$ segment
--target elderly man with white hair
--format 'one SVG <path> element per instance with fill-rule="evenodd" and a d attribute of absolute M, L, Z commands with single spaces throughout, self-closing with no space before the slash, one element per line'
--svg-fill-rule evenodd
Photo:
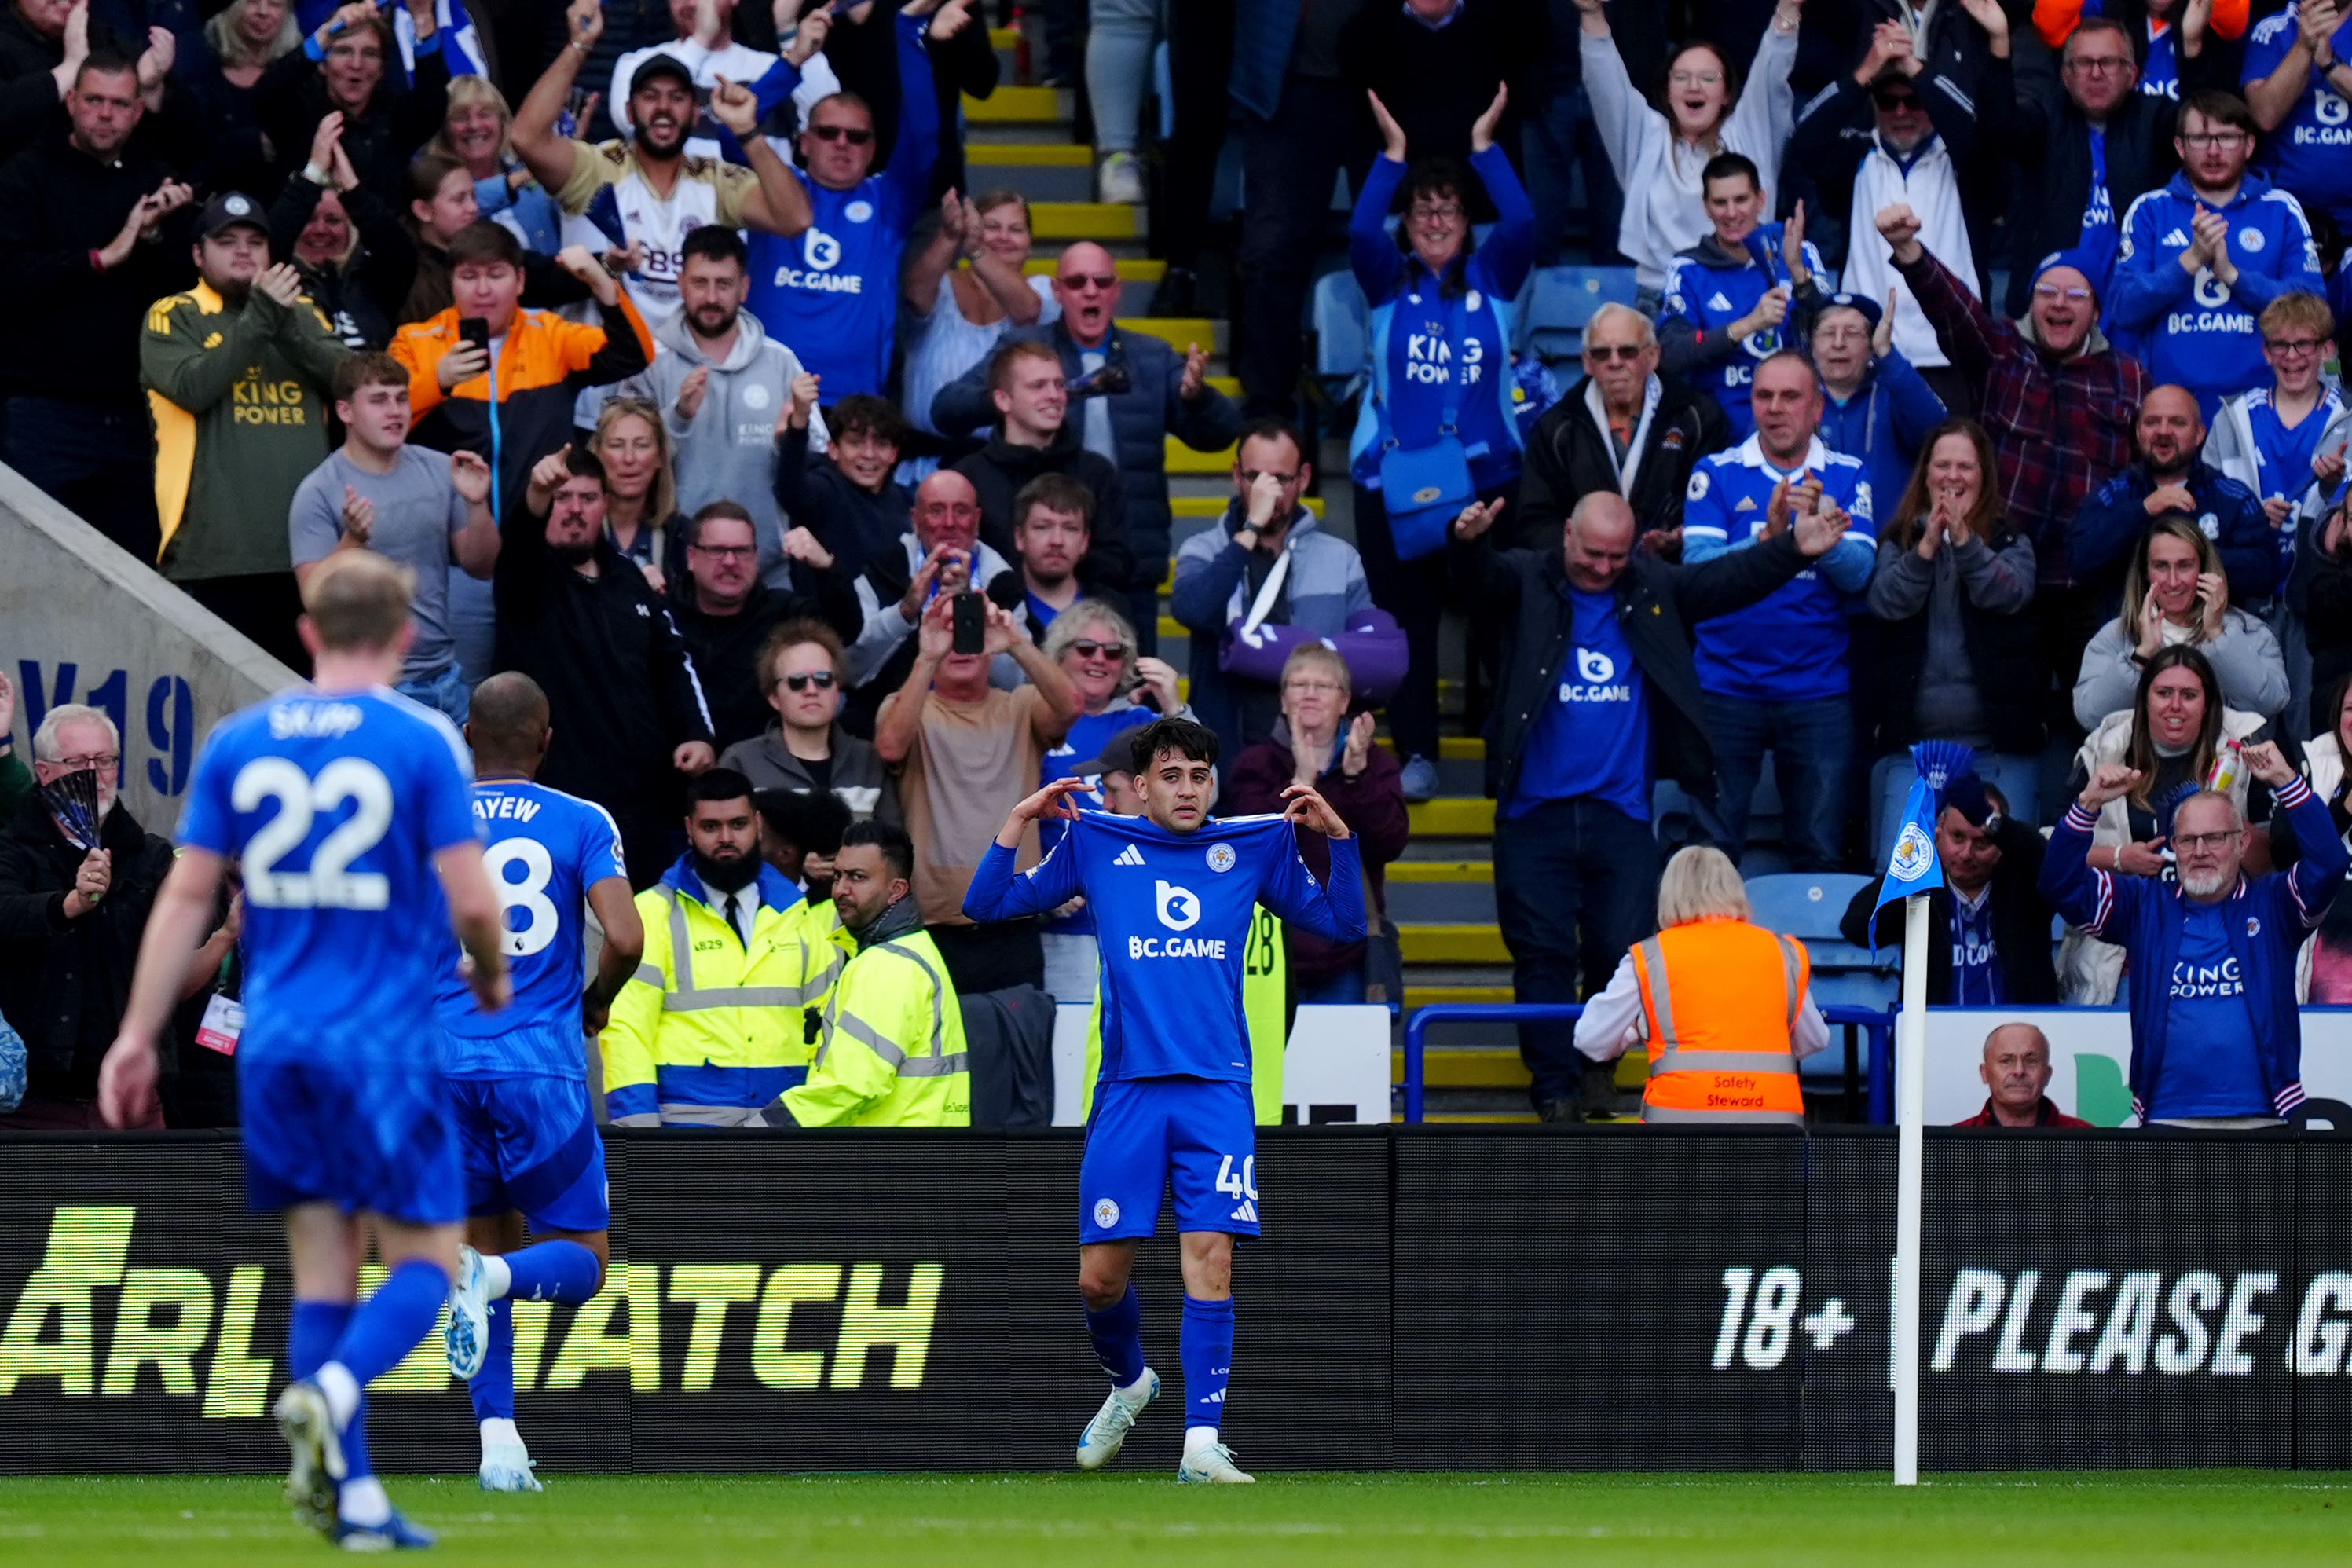
<path fill-rule="evenodd" d="M 1513 543 L 1544 549 L 1557 541 L 1567 517 L 1588 493 L 1605 492 L 1626 497 L 1633 509 L 1642 542 L 1654 552 L 1677 541 L 1687 483 L 1698 458 L 1732 445 L 1731 424 L 1713 399 L 1659 375 L 1660 345 L 1651 319 L 1614 302 L 1602 306 L 1587 323 L 1581 342 L 1585 377 L 1539 420 L 1526 445 Z"/>
<path fill-rule="evenodd" d="M 2138 782 L 2137 769 L 2103 763 L 2052 835 L 2042 875 L 2042 890 L 2062 914 L 2096 938 L 2126 950 L 2133 1042 L 2129 1075 L 2135 1110 L 2144 1123 L 2229 1128 L 2276 1125 L 2304 1100 L 2295 971 L 2298 948 L 2337 895 L 2348 864 L 2327 808 L 2273 742 L 2244 746 L 2240 763 L 2273 790 L 2273 803 L 2292 822 L 2303 856 L 2288 872 L 2252 877 L 2245 872 L 2246 826 L 2230 795 L 2201 790 L 2176 806 L 2170 840 L 2178 865 L 2178 882 L 2112 874 L 2089 866 L 2088 853 L 2100 811 Z"/>
<path fill-rule="evenodd" d="M 32 772 L 38 788 L 0 828 L 0 1011 L 23 1036 L 28 1051 L 27 1090 L 16 1111 L 0 1118 L 0 1128 L 83 1131 L 104 1126 L 96 1108 L 98 1068 L 118 1029 L 150 908 L 174 856 L 170 840 L 145 831 L 118 802 L 121 753 L 120 732 L 109 715 L 93 707 L 65 703 L 50 709 L 34 734 Z M 75 792 L 70 775 L 94 773 L 95 824 L 61 803 Z M 235 940 L 226 925 L 211 938 L 200 973 L 208 980 Z"/>

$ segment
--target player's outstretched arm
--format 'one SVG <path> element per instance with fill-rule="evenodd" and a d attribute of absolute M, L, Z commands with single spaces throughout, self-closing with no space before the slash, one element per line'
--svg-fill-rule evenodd
<path fill-rule="evenodd" d="M 1063 779 L 1049 784 L 1015 805 L 976 870 L 963 902 L 964 914 L 978 921 L 1007 920 L 1054 910 L 1084 891 L 1074 838 L 1066 835 L 1062 843 L 1025 874 L 1014 875 L 1014 863 L 1022 839 L 1031 824 L 1047 817 L 1076 821 L 1079 812 L 1069 797 L 1086 787 L 1080 779 Z"/>
<path fill-rule="evenodd" d="M 585 989 L 583 999 L 583 1026 L 588 1033 L 601 1034 L 608 1022 L 611 1004 L 635 972 L 643 954 L 645 930 L 625 878 L 607 877 L 590 885 L 585 897 L 604 936 L 595 974 Z"/>
<path fill-rule="evenodd" d="M 469 841 L 440 849 L 433 860 L 447 904 L 452 926 L 472 964 L 468 979 L 478 1003 L 486 1013 L 502 1009 L 511 998 L 510 982 L 501 942 L 504 920 L 486 870 L 479 844 Z"/>
<path fill-rule="evenodd" d="M 142 937 L 128 1003 L 115 1039 L 100 1067 L 99 1095 L 101 1113 L 109 1126 L 120 1129 L 146 1120 L 153 1105 L 157 1075 L 156 1037 L 187 989 L 199 949 L 210 931 L 226 860 L 213 850 L 184 847 L 156 897 Z"/>
<path fill-rule="evenodd" d="M 1331 836 L 1328 886 L 1316 880 L 1286 827 L 1269 856 L 1270 865 L 1260 889 L 1260 900 L 1282 919 L 1339 943 L 1364 941 L 1368 925 L 1358 842 L 1318 795 L 1305 786 L 1294 786 L 1285 795 L 1304 795 L 1286 807 L 1286 820 L 1314 827 Z M 1314 815 L 1318 811 L 1339 829 L 1335 835 Z"/>

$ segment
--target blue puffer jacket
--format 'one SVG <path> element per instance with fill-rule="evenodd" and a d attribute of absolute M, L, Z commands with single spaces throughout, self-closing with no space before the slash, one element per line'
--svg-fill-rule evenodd
<path fill-rule="evenodd" d="M 2242 879 L 2227 900 L 2229 944 L 2244 978 L 2245 1000 L 2264 1078 L 2264 1094 L 2283 1118 L 2303 1100 L 2296 965 L 2299 945 L 2329 908 L 2352 861 L 2334 829 L 2328 808 L 2299 777 L 2276 792 L 2273 805 L 2287 812 L 2304 856 L 2287 873 Z M 2163 1069 L 2168 1023 L 2168 993 L 2186 915 L 2179 884 L 2090 868 L 2087 858 L 2097 817 L 2077 803 L 2052 832 L 2040 881 L 2041 893 L 2070 921 L 2126 952 L 2133 1042 L 2129 1076 L 2136 1112 L 2144 1117 Z"/>

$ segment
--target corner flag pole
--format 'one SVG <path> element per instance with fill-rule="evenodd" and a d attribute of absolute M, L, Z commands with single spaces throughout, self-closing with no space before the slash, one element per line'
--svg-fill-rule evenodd
<path fill-rule="evenodd" d="M 1895 1028 L 1895 1070 L 1898 1134 L 1898 1180 L 1891 1346 L 1894 1396 L 1894 1481 L 1898 1487 L 1917 1485 L 1921 1305 L 1921 1241 L 1925 1103 L 1926 984 L 1928 964 L 1929 899 L 1920 893 L 1906 899 L 1902 1004 Z"/>

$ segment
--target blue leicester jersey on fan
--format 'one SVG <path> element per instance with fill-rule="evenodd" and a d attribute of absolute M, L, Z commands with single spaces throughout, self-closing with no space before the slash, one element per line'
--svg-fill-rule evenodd
<path fill-rule="evenodd" d="M 581 1010 L 584 976 L 584 900 L 587 889 L 606 879 L 626 879 L 616 825 L 603 807 L 529 781 L 500 780 L 474 786 L 472 814 L 486 837 L 485 867 L 499 900 L 512 990 L 511 1005 L 495 1014 L 483 1014 L 457 968 L 454 950 L 436 997 L 436 1014 L 446 1034 L 446 1070 L 451 1076 L 520 1073 L 578 1076 L 584 1070 Z"/>
<path fill-rule="evenodd" d="M 180 828 L 181 844 L 241 860 L 245 889 L 246 1026 L 238 1047 L 240 1066 L 279 1060 L 438 1068 L 443 1057 L 431 1001 L 454 954 L 446 904 L 432 861 L 438 851 L 477 840 L 467 752 L 455 728 L 438 713 L 383 688 L 332 694 L 297 689 L 230 716 L 214 731 L 195 766 Z"/>
<path fill-rule="evenodd" d="M 2305 202 L 2328 208 L 2341 226 L 2352 226 L 2352 107 L 2314 70 L 2287 120 L 2258 141 L 2257 161 L 2272 180 Z M 2296 46 L 2300 32 L 2295 7 L 2290 6 L 2256 23 L 2248 35 L 2240 86 L 2273 76 Z M 2347 18 L 2335 30 L 2330 43 L 2336 60 L 2352 59 L 2352 18 Z"/>
<path fill-rule="evenodd" d="M 2217 208 L 2195 195 L 2183 174 L 2136 200 L 2126 214 L 2108 296 L 2107 317 L 2146 350 L 2144 356 L 2156 383 L 2181 384 L 2198 395 L 2203 416 L 2210 426 L 2223 397 L 2271 380 L 2257 322 L 2262 310 L 2285 292 L 2303 291 L 2325 297 L 2326 284 L 2303 209 L 2293 196 L 2250 173 L 2231 202 Z M 2226 221 L 2236 281 L 2225 285 L 2208 266 L 2190 275 L 2179 260 L 2194 242 L 2193 221 L 2200 209 L 2218 212 Z"/>
<path fill-rule="evenodd" d="M 751 230 L 749 307 L 773 340 L 790 344 L 806 371 L 820 377 L 827 405 L 853 394 L 884 394 L 896 331 L 900 268 L 908 235 L 926 201 L 938 154 L 940 131 L 936 90 L 924 44 L 929 21 L 899 13 L 895 25 L 901 90 L 899 125 L 889 164 L 846 191 L 832 189 L 803 174 L 801 178 L 813 207 L 813 224 L 802 235 L 790 238 Z M 798 87 L 798 71 L 783 61 L 776 72 L 791 79 L 783 87 L 785 97 Z"/>
<path fill-rule="evenodd" d="M 1367 931 L 1358 849 L 1353 837 L 1331 842 L 1330 888 L 1319 884 L 1298 851 L 1292 823 L 1278 815 L 1209 820 L 1192 833 L 1175 833 L 1144 819 L 1088 811 L 1071 823 L 1058 846 L 1028 872 L 1014 875 L 1015 851 L 992 844 L 974 876 L 962 908 L 976 921 L 998 921 L 1041 913 L 1084 894 L 1095 916 L 1104 980 L 1101 996 L 1102 1082 L 1169 1076 L 1250 1083 L 1250 1048 L 1241 992 L 1245 942 L 1255 906 L 1262 902 L 1282 919 L 1335 942 L 1361 942 Z"/>
<path fill-rule="evenodd" d="M 1730 549 L 1748 546 L 1763 534 L 1774 489 L 1781 481 L 1800 482 L 1807 472 L 1822 480 L 1822 500 L 1843 507 L 1853 521 L 1842 540 L 1811 566 L 1755 605 L 1697 625 L 1696 663 L 1702 687 L 1710 693 L 1768 703 L 1843 698 L 1849 693 L 1847 616 L 1851 596 L 1865 591 L 1876 558 L 1872 492 L 1860 460 L 1830 451 L 1815 437 L 1800 467 L 1782 471 L 1763 456 L 1759 437 L 1752 437 L 1737 447 L 1701 458 L 1685 491 L 1684 563 L 1695 566 Z"/>
<path fill-rule="evenodd" d="M 1714 240 L 1677 254 L 1668 266 L 1660 320 L 1681 318 L 1703 337 L 1719 338 L 1732 324 L 1749 313 L 1775 285 L 1788 281 L 1781 258 L 1782 226 L 1771 223 L 1754 230 L 1740 266 L 1727 267 L 1716 256 Z M 1755 428 L 1750 405 L 1754 370 L 1763 360 L 1785 345 L 1782 328 L 1767 328 L 1746 336 L 1738 355 L 1692 367 L 1686 377 L 1690 385 L 1713 396 L 1730 422 L 1735 437 L 1744 437 Z M 1824 266 L 1810 242 L 1804 247 L 1808 268 L 1817 279 Z"/>

